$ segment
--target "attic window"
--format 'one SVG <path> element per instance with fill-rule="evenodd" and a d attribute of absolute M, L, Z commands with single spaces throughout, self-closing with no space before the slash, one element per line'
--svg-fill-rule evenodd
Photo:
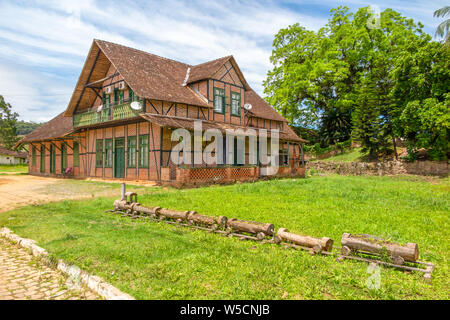
<path fill-rule="evenodd" d="M 214 88 L 214 112 L 220 113 L 224 113 L 225 111 L 225 90 L 223 89 L 218 88 Z"/>
<path fill-rule="evenodd" d="M 240 93 L 231 92 L 231 114 L 236 116 L 240 116 L 241 112 L 241 106 L 240 108 L 241 101 L 241 97 Z"/>

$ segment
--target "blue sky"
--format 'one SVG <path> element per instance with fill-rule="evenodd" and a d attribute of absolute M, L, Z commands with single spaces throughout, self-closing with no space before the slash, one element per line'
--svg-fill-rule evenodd
<path fill-rule="evenodd" d="M 317 30 L 327 22 L 330 8 L 345 4 L 353 10 L 366 5 L 378 6 L 380 10 L 390 7 L 425 25 L 425 31 L 433 35 L 436 26 L 442 21 L 433 17 L 433 11 L 448 4 L 448 1 L 421 1 L 417 0 L 407 1 L 388 0 L 376 1 L 334 1 L 328 0 L 314 1 L 310 0 L 288 1 L 233 1 L 229 0 L 211 1 L 126 1 L 81 0 L 77 1 L 55 0 L 39 1 L 12 1 L 0 0 L 0 92 L 24 120 L 47 121 L 64 110 L 70 98 L 93 38 L 111 41 L 191 64 L 197 64 L 233 53 L 247 80 L 256 91 L 262 94 L 262 82 L 271 66 L 269 61 L 273 36 L 279 29 L 297 22 L 311 30 Z"/>

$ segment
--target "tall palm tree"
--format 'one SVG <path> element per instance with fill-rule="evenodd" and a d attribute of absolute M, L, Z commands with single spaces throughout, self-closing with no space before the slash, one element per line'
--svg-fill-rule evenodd
<path fill-rule="evenodd" d="M 444 43 L 447 45 L 450 45 L 450 36 L 448 32 L 450 28 L 450 19 L 447 19 L 440 23 L 435 33 L 441 37 L 444 37 L 445 39 Z M 450 6 L 446 6 L 440 9 L 439 9 L 434 12 L 434 17 L 438 17 L 438 18 L 442 17 L 444 18 L 448 16 L 450 17 Z"/>

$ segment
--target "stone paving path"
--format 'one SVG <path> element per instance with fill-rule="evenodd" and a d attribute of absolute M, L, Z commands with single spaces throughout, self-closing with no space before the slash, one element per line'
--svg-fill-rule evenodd
<path fill-rule="evenodd" d="M 71 289 L 67 287 L 67 278 L 61 273 L 37 261 L 27 250 L 12 243 L 5 239 L 0 238 L 0 300 L 23 300 L 27 299 L 38 300 L 85 300 L 100 299 L 97 295 L 85 288 Z"/>

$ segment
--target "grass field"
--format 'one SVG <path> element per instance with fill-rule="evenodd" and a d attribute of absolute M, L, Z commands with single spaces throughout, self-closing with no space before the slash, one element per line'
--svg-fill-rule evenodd
<path fill-rule="evenodd" d="M 367 156 L 367 154 L 362 152 L 360 148 L 355 148 L 348 150 L 341 154 L 326 158 L 316 161 L 330 161 L 337 162 L 341 161 L 346 162 L 363 161 Z"/>
<path fill-rule="evenodd" d="M 6 173 L 4 172 L 13 173 L 28 173 L 28 165 L 0 165 L 0 173 Z"/>
<path fill-rule="evenodd" d="M 366 283 L 369 276 L 366 263 L 350 261 L 338 263 L 330 256 L 311 256 L 305 252 L 282 248 L 275 245 L 246 242 L 200 231 L 155 222 L 125 218 L 103 211 L 112 208 L 112 198 L 102 198 L 86 201 L 66 201 L 37 206 L 31 206 L 0 214 L 0 226 L 7 226 L 21 236 L 34 239 L 52 254 L 98 275 L 139 299 L 449 299 L 449 200 L 450 180 L 428 180 L 416 177 L 358 177 L 328 176 L 303 179 L 289 179 L 182 190 L 155 188 L 145 190 L 147 194 L 139 198 L 140 203 L 150 206 L 156 205 L 181 210 L 195 210 L 202 214 L 219 215 L 274 223 L 276 228 L 285 227 L 294 232 L 315 236 L 327 236 L 333 238 L 338 246 L 343 232 L 372 234 L 403 243 L 416 241 L 419 245 L 420 259 L 435 263 L 436 267 L 431 285 L 424 281 L 421 274 L 386 268 L 381 268 L 381 287 L 377 290 L 368 289 Z"/>

